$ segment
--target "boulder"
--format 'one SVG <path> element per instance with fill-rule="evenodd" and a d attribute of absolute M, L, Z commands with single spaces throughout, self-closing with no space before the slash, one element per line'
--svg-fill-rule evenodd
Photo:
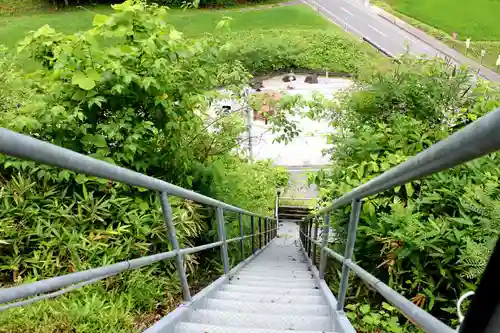
<path fill-rule="evenodd" d="M 295 75 L 291 74 L 286 74 L 288 75 L 284 75 L 282 79 L 284 82 L 288 82 L 295 81 L 296 79 Z"/>
<path fill-rule="evenodd" d="M 315 74 L 310 75 L 306 76 L 305 80 L 303 81 L 306 83 L 313 84 L 317 84 L 318 82 L 318 76 Z"/>

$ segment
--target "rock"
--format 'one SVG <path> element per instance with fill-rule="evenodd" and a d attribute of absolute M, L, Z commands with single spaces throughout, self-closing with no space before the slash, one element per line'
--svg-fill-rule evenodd
<path fill-rule="evenodd" d="M 259 91 L 263 88 L 263 84 L 262 80 L 260 80 L 256 79 L 258 80 L 253 80 L 250 85 L 251 87 L 252 88 Z"/>
<path fill-rule="evenodd" d="M 288 75 L 284 75 L 282 80 L 285 82 L 289 82 L 297 80 L 296 79 L 296 77 L 292 74 L 286 74 Z"/>
<path fill-rule="evenodd" d="M 310 75 L 306 76 L 305 80 L 303 81 L 306 83 L 313 84 L 317 84 L 318 82 L 318 76 L 315 74 Z"/>

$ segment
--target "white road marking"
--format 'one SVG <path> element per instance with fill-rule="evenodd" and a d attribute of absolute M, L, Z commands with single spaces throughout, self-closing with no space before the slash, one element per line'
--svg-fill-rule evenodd
<path fill-rule="evenodd" d="M 340 7 L 341 10 L 352 16 L 354 16 L 354 14 L 353 14 L 349 11 L 343 7 Z"/>
<path fill-rule="evenodd" d="M 376 28 L 369 24 L 368 23 L 368 27 L 375 31 L 381 35 L 385 37 L 386 37 L 388 36 Z"/>
<path fill-rule="evenodd" d="M 319 4 L 316 1 L 312 0 L 308 0 L 323 11 L 327 13 L 338 21 L 338 22 L 332 21 L 342 28 L 348 28 L 356 33 L 360 36 L 362 37 L 365 35 L 358 30 L 354 28 L 336 15 L 332 12 L 323 6 Z M 307 4 L 307 0 L 302 0 L 303 3 Z"/>

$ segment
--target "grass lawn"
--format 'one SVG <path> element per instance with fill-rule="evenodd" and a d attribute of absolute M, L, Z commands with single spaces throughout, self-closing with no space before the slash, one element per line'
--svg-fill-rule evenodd
<path fill-rule="evenodd" d="M 259 29 L 285 28 L 306 29 L 332 29 L 333 25 L 304 4 L 295 6 L 279 6 L 257 10 L 256 8 L 242 8 L 230 10 L 170 10 L 170 21 L 180 30 L 190 36 L 194 36 L 213 31 L 217 24 L 223 17 L 228 16 L 232 18 L 231 25 L 231 31 L 241 31 Z M 0 18 L 0 43 L 12 49 L 29 31 L 34 30 L 45 24 L 49 25 L 58 31 L 68 33 L 89 29 L 92 24 L 93 13 L 111 14 L 112 10 L 109 6 L 98 6 L 83 10 L 64 11 L 47 14 L 35 14 L 27 16 L 16 16 Z"/>
<path fill-rule="evenodd" d="M 477 61 L 481 62 L 481 49 L 487 51 L 483 60 L 483 65 L 493 70 L 498 71 L 496 64 L 497 59 L 500 54 L 500 27 L 497 23 L 496 12 L 500 12 L 500 1 L 482 0 L 471 1 L 461 0 L 382 0 L 374 0 L 375 3 L 430 35 L 440 40 L 449 46 Z M 467 50 L 465 44 L 466 38 L 471 38 L 471 48 Z M 452 37 L 453 32 L 457 32 L 458 41 L 454 41 Z"/>
<path fill-rule="evenodd" d="M 384 0 L 396 10 L 408 16 L 416 19 L 441 30 L 451 35 L 454 31 L 458 33 L 458 38 L 462 40 L 469 38 L 478 41 L 500 41 L 500 26 L 499 21 L 500 5 L 500 1 L 486 0 Z"/>

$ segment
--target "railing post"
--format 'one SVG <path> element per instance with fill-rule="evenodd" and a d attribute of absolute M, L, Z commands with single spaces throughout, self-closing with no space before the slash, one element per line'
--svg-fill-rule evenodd
<path fill-rule="evenodd" d="M 175 228 L 173 222 L 173 215 L 171 207 L 169 203 L 167 193 L 163 192 L 159 192 L 158 195 L 159 195 L 160 203 L 162 208 L 164 221 L 167 232 L 168 237 L 173 249 L 176 253 L 175 259 L 177 271 L 179 276 L 182 291 L 183 295 L 183 300 L 187 302 L 191 301 L 191 297 L 188 283 L 185 269 L 183 261 L 183 257 L 180 252 L 180 247 L 177 239 L 176 234 Z"/>
<path fill-rule="evenodd" d="M 255 249 L 255 231 L 254 216 L 251 216 L 251 248 L 252 254 L 254 254 L 256 250 Z"/>
<path fill-rule="evenodd" d="M 326 269 L 327 257 L 326 251 L 324 250 L 328 245 L 328 241 L 330 226 L 330 215 L 329 213 L 325 213 L 324 218 L 324 222 L 322 238 L 322 242 L 320 258 L 319 273 L 319 277 L 320 279 L 324 279 L 325 269 Z"/>
<path fill-rule="evenodd" d="M 348 237 L 345 250 L 344 261 L 351 260 L 356 239 L 356 236 L 362 202 L 361 200 L 352 200 L 352 210 L 351 212 L 348 230 Z M 350 268 L 346 265 L 345 261 L 342 266 L 342 274 L 338 298 L 337 308 L 338 312 L 343 310 L 345 301 L 348 283 L 349 274 Z"/>
<path fill-rule="evenodd" d="M 259 231 L 259 249 L 263 248 L 262 247 L 262 226 L 261 217 L 259 217 L 258 227 Z"/>
<path fill-rule="evenodd" d="M 314 229 L 312 245 L 312 256 L 311 261 L 312 259 L 312 265 L 315 266 L 316 264 L 316 243 L 318 232 L 318 223 L 314 223 L 313 221 L 314 225 Z"/>
<path fill-rule="evenodd" d="M 239 221 L 240 233 L 240 237 L 244 237 L 243 218 L 243 216 L 240 212 L 239 214 Z M 245 259 L 244 250 L 244 238 L 240 239 L 240 245 L 241 261 L 243 261 Z"/>
<path fill-rule="evenodd" d="M 312 218 L 311 220 L 307 222 L 307 254 L 311 259 L 311 247 L 312 243 L 311 239 L 312 233 L 312 223 L 313 225 Z"/>
<path fill-rule="evenodd" d="M 221 247 L 221 256 L 223 263 L 224 270 L 224 274 L 227 274 L 229 271 L 228 248 L 226 238 L 225 226 L 224 222 L 223 209 L 220 207 L 216 207 L 216 218 L 218 229 L 219 241 L 222 241 L 223 243 Z"/>
<path fill-rule="evenodd" d="M 299 222 L 299 233 L 301 242 L 304 249 L 305 251 L 305 245 L 304 236 L 303 232 L 304 234 L 304 224 L 301 220 L 301 222 Z"/>
<path fill-rule="evenodd" d="M 264 246 L 266 245 L 268 241 L 268 237 L 267 233 L 268 229 L 268 219 L 266 218 L 264 218 Z"/>

